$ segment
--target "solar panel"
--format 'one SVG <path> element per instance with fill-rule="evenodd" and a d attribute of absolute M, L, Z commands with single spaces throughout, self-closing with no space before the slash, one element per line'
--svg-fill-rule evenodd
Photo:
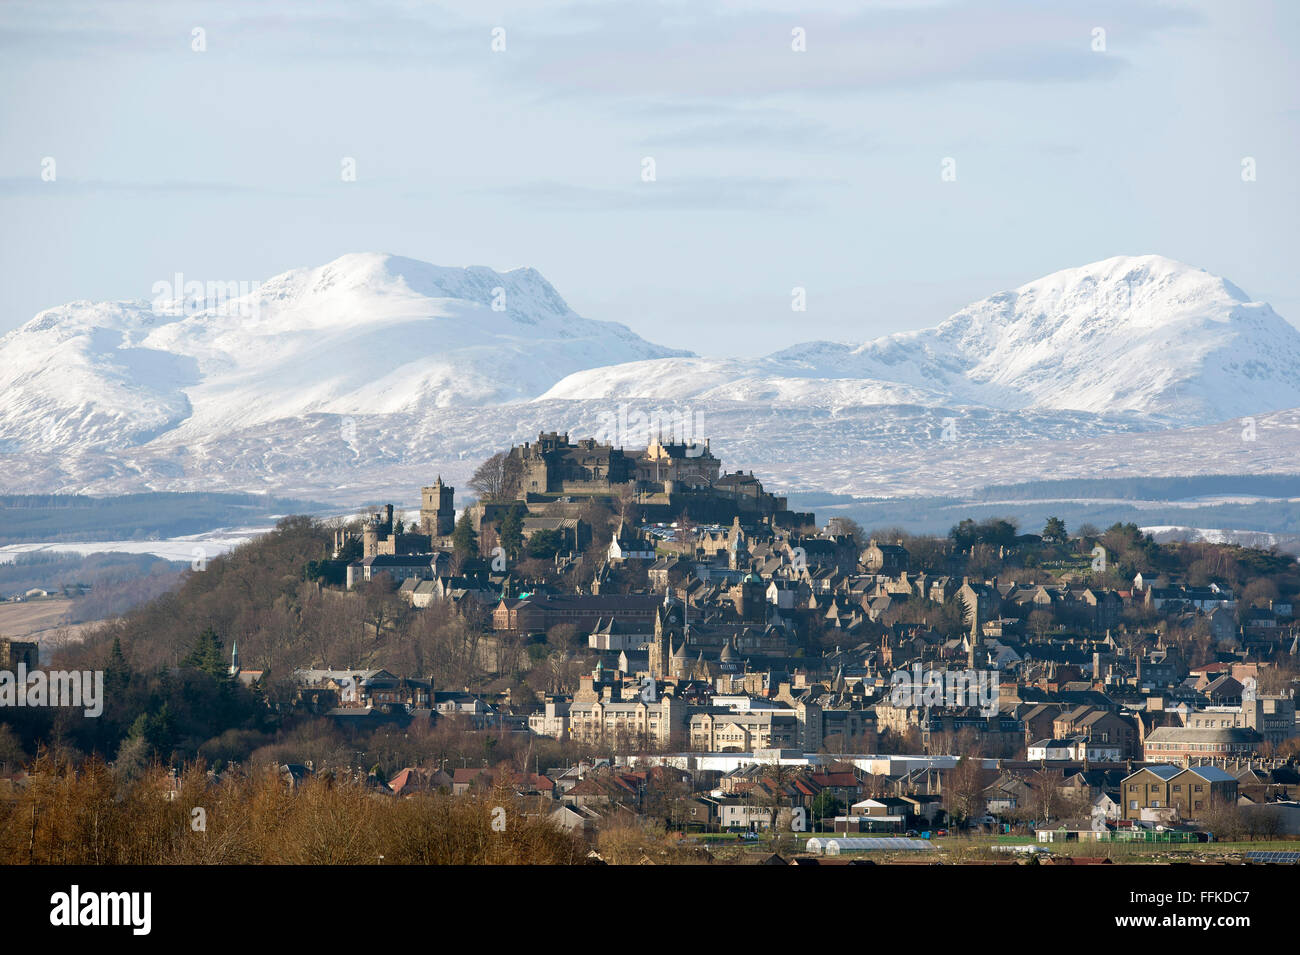
<path fill-rule="evenodd" d="M 1300 864 L 1300 851 L 1253 851 L 1246 853 L 1247 861 L 1269 864 Z"/>

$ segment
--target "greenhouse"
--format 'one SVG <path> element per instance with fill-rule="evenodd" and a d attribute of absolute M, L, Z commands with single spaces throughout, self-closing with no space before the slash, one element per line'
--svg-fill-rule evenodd
<path fill-rule="evenodd" d="M 932 849 L 933 845 L 926 840 L 907 838 L 879 837 L 838 837 L 825 839 L 817 838 L 809 839 L 806 845 L 807 852 L 821 855 L 834 856 L 850 852 L 875 851 L 912 851 Z"/>

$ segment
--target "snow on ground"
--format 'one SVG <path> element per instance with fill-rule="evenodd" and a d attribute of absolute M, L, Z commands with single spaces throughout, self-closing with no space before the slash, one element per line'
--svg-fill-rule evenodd
<path fill-rule="evenodd" d="M 1287 552 L 1300 554 L 1300 538 L 1295 535 L 1279 535 L 1261 531 L 1191 527 L 1175 525 L 1154 525 L 1139 528 L 1159 543 L 1167 543 L 1172 541 L 1201 542 L 1215 544 L 1232 544 L 1263 549 L 1275 547 Z"/>
<path fill-rule="evenodd" d="M 438 474 L 460 486 L 488 455 L 553 429 L 641 448 L 656 434 L 649 421 L 690 422 L 690 438 L 708 438 L 726 468 L 752 470 L 770 487 L 868 496 L 963 495 L 989 485 L 1049 478 L 1300 472 L 1300 332 L 1227 281 L 1161 256 L 1120 257 L 1057 273 L 974 303 L 934 328 L 888 336 L 859 346 L 810 341 L 761 359 L 702 359 L 643 340 L 622 325 L 583 319 L 532 269 L 444 268 L 395 256 L 359 253 L 273 278 L 237 302 L 177 316 L 139 303 L 72 303 L 43 313 L 0 341 L 0 492 L 117 494 L 152 490 L 273 492 L 350 503 L 408 500 Z"/>
<path fill-rule="evenodd" d="M 209 559 L 228 552 L 260 535 L 270 532 L 273 527 L 223 528 L 205 533 L 151 541 L 132 540 L 84 542 L 67 541 L 53 542 L 33 542 L 0 546 L 0 563 L 12 562 L 17 556 L 38 553 L 76 553 L 83 556 L 109 552 L 153 555 L 166 560 L 192 563 L 202 559 Z"/>

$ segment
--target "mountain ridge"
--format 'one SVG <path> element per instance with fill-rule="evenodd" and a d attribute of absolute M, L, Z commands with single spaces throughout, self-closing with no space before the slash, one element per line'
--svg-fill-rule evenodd
<path fill-rule="evenodd" d="M 682 387 L 647 361 L 634 368 L 585 369 L 551 387 L 539 400 L 624 396 L 685 399 L 766 395 L 779 402 L 814 401 L 829 407 L 872 402 L 884 396 L 936 404 L 971 404 L 1010 410 L 1030 408 L 1095 412 L 1136 412 L 1169 419 L 1205 422 L 1300 405 L 1300 331 L 1226 280 L 1163 256 L 1119 256 L 1055 273 L 970 304 L 935 327 L 890 334 L 858 344 L 819 341 L 799 343 L 758 359 L 695 359 L 677 363 L 677 373 L 705 383 L 697 390 Z M 830 383 L 821 388 L 807 386 L 808 378 Z M 628 393 L 635 382 L 642 392 Z"/>
<path fill-rule="evenodd" d="M 387 254 L 353 253 L 320 267 L 290 270 L 218 305 L 162 298 L 154 302 L 72 303 L 49 309 L 0 340 L 0 392 L 6 396 L 0 439 L 30 450 L 140 445 L 173 430 L 183 437 L 205 436 L 216 430 L 313 412 L 354 414 L 495 403 L 530 398 L 569 372 L 608 361 L 690 354 L 648 343 L 623 325 L 578 317 L 537 270 L 451 269 Z"/>
<path fill-rule="evenodd" d="M 832 490 L 964 486 L 966 468 L 984 468 L 989 480 L 1053 475 L 1075 447 L 1071 468 L 1114 474 L 1121 448 L 1149 474 L 1196 459 L 1177 449 L 1177 434 L 1197 434 L 1199 454 L 1240 470 L 1300 469 L 1300 434 L 1288 409 L 1300 409 L 1300 332 L 1228 281 L 1161 256 L 1118 257 L 1059 272 L 972 303 L 932 328 L 882 336 L 862 343 L 802 342 L 760 358 L 705 358 L 644 340 L 625 326 L 578 317 L 536 269 L 449 268 L 382 253 L 353 253 L 317 267 L 289 270 L 224 303 L 162 296 L 150 302 L 74 302 L 48 309 L 0 340 L 0 453 L 9 455 L 4 490 L 215 489 L 325 493 L 356 487 L 415 486 L 426 469 L 461 475 L 470 463 L 546 429 L 601 435 L 623 402 L 643 412 L 686 405 L 732 466 L 760 467 L 781 481 Z M 1259 415 L 1259 441 L 1240 439 L 1239 415 Z M 633 447 L 646 436 L 619 434 L 617 441 Z"/>

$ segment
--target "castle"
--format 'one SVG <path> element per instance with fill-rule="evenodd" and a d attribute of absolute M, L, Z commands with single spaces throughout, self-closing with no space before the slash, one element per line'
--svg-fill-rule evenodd
<path fill-rule="evenodd" d="M 406 533 L 394 519 L 394 505 L 388 504 L 381 511 L 372 513 L 361 525 L 362 559 L 383 555 L 392 556 L 423 554 L 450 548 L 455 521 L 454 488 L 444 484 L 439 475 L 433 486 L 422 487 L 420 518 L 417 532 Z M 341 528 L 335 531 L 334 549 L 336 555 L 342 552 L 349 539 L 349 531 Z"/>
<path fill-rule="evenodd" d="M 513 446 L 508 453 L 509 468 L 518 479 L 516 497 L 534 516 L 573 516 L 562 506 L 580 498 L 633 496 L 641 521 L 671 521 L 684 513 L 695 521 L 728 523 L 737 517 L 784 526 L 797 526 L 811 521 L 812 515 L 789 512 L 786 498 L 766 493 L 753 474 L 723 472 L 720 460 L 712 454 L 708 439 L 701 443 L 654 439 L 643 449 L 627 449 L 588 438 L 571 441 L 568 433 L 542 432 L 536 441 Z M 477 520 L 491 519 L 487 505 L 478 505 Z"/>
<path fill-rule="evenodd" d="M 677 521 L 682 515 L 701 524 L 746 524 L 791 528 L 813 523 L 813 514 L 789 511 L 786 498 L 767 493 L 752 473 L 726 473 L 708 444 L 654 438 L 644 449 L 625 449 L 590 437 L 571 442 L 568 432 L 540 432 L 536 441 L 513 446 L 505 456 L 512 485 L 501 499 L 478 501 L 465 510 L 479 537 L 496 528 L 510 510 L 521 509 L 525 539 L 540 531 L 554 533 L 563 552 L 582 551 L 592 539 L 592 527 L 584 519 L 587 502 L 603 499 L 633 523 Z M 362 563 L 379 558 L 388 572 L 400 575 L 417 572 L 408 560 L 398 569 L 392 559 L 452 551 L 456 516 L 453 489 L 438 477 L 433 485 L 422 487 L 419 523 L 408 529 L 395 519 L 393 504 L 366 516 L 361 527 Z M 342 555 L 352 536 L 345 528 L 335 532 L 335 557 Z M 364 569 L 348 579 L 370 579 Z"/>
<path fill-rule="evenodd" d="M 703 445 L 669 441 L 653 440 L 644 451 L 627 451 L 588 437 L 571 444 L 568 433 L 543 432 L 536 441 L 512 447 L 509 454 L 519 473 L 521 494 L 609 494 L 630 483 L 656 484 L 671 493 L 674 488 L 700 488 L 710 486 L 719 478 L 720 462 L 711 452 L 707 440 Z"/>

